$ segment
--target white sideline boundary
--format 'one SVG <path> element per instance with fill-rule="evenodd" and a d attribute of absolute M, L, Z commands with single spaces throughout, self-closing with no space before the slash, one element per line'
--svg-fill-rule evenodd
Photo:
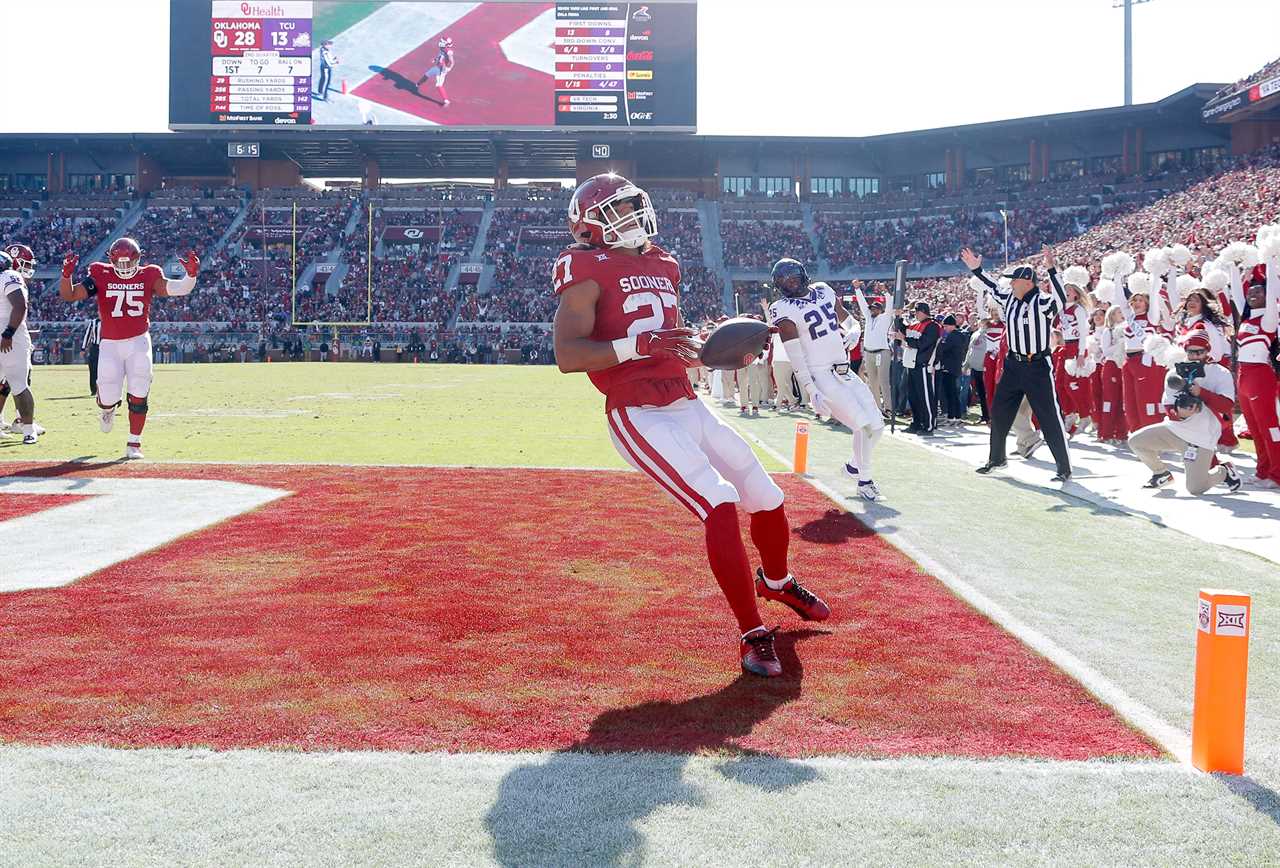
<path fill-rule="evenodd" d="M 34 461 L 51 465 L 64 464 L 82 465 L 86 467 L 125 464 L 138 467 L 176 465 L 251 467 L 255 466 L 280 467 L 305 467 L 439 469 L 510 470 L 633 473 L 639 472 L 630 467 L 622 468 L 580 466 L 411 463 L 308 462 L 189 459 L 143 459 L 126 461 L 120 458 L 92 459 L 36 456 L 32 453 L 26 453 L 34 457 L 21 458 L 0 457 L 0 470 L 6 465 L 30 464 Z"/>
<path fill-rule="evenodd" d="M 1131 724 L 1153 739 L 1182 765 L 1190 768 L 1190 736 L 1165 721 L 1151 709 L 1131 696 L 1118 685 L 1044 634 L 1029 625 L 938 562 L 900 531 L 885 533 L 873 527 L 875 532 L 901 550 L 965 601 L 1078 681 L 1097 698 L 1111 707 Z M 847 511 L 847 497 L 817 479 L 801 473 L 800 478 Z M 790 464 L 784 455 L 755 435 L 734 427 L 737 431 L 785 466 Z"/>

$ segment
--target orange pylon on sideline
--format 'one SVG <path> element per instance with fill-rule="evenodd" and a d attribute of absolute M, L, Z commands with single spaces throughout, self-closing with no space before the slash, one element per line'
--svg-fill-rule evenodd
<path fill-rule="evenodd" d="M 1192 732 L 1192 764 L 1201 771 L 1243 775 L 1245 711 L 1248 656 L 1248 639 L 1251 621 L 1251 601 L 1248 595 L 1228 590 L 1200 589 L 1198 601 L 1196 659 Z"/>
<path fill-rule="evenodd" d="M 796 425 L 793 461 L 793 469 L 796 474 L 804 474 L 807 466 L 807 456 L 809 437 L 809 421 L 798 421 Z"/>
<path fill-rule="evenodd" d="M 348 85 L 346 79 L 342 79 L 341 86 L 341 93 L 345 95 L 348 93 Z"/>

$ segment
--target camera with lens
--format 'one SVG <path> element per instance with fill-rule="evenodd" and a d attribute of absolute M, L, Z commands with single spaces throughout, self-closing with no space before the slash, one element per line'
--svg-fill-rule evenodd
<path fill-rule="evenodd" d="M 1174 370 L 1169 372 L 1166 377 L 1166 387 L 1170 390 L 1176 392 L 1174 403 L 1175 408 L 1197 410 L 1203 406 L 1203 400 L 1190 392 L 1191 385 L 1198 379 L 1205 378 L 1205 363 L 1201 361 L 1182 361 L 1175 363 Z"/>

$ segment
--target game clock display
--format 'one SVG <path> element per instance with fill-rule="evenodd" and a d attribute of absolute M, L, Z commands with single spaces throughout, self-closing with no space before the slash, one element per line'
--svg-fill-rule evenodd
<path fill-rule="evenodd" d="M 342 0 L 172 0 L 170 125 L 174 130 L 219 127 L 312 126 L 327 128 L 448 126 L 473 129 L 550 128 L 641 128 L 694 131 L 696 120 L 696 3 L 691 0 L 659 0 L 649 3 L 539 2 L 535 0 L 469 3 L 448 0 L 381 2 Z"/>

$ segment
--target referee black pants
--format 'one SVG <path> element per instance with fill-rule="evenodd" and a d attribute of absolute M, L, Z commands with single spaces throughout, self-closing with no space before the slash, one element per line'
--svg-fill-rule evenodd
<path fill-rule="evenodd" d="M 932 432 L 936 426 L 935 397 L 931 372 L 922 367 L 908 369 L 907 386 L 907 396 L 912 414 L 911 428 Z"/>
<path fill-rule="evenodd" d="M 992 400 L 989 463 L 998 465 L 1006 460 L 1006 440 L 1024 395 L 1039 422 L 1042 434 L 1055 460 L 1059 473 L 1070 473 L 1070 463 L 1063 424 L 1056 396 L 1052 368 L 1052 360 L 1047 354 L 1032 361 L 1023 361 L 1011 353 L 1005 358 L 1002 376 L 998 383 Z"/>
<path fill-rule="evenodd" d="M 87 360 L 89 375 L 89 387 L 91 395 L 97 395 L 97 375 L 99 355 L 99 345 L 96 343 L 91 343 L 87 351 Z"/>

